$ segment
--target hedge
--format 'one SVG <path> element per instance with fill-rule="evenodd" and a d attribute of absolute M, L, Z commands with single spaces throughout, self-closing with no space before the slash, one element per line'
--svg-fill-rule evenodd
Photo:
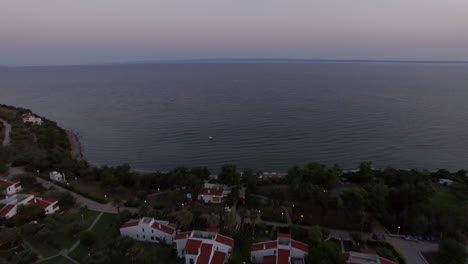
<path fill-rule="evenodd" d="M 395 248 L 390 244 L 388 242 L 373 240 L 366 240 L 366 244 L 368 245 L 372 245 L 378 247 L 384 247 L 390 249 L 397 259 L 397 262 L 400 264 L 408 264 L 407 260 L 405 258 L 401 253 L 400 251 Z"/>

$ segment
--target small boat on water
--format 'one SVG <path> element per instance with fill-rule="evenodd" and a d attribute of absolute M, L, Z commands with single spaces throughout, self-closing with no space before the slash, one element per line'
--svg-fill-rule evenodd
<path fill-rule="evenodd" d="M 208 136 L 209 141 L 210 140 L 214 140 L 215 139 L 211 136 Z"/>

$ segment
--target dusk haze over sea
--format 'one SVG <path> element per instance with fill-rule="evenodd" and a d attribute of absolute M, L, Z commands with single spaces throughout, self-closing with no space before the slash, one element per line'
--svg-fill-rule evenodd
<path fill-rule="evenodd" d="M 66 0 L 0 0 L 0 264 L 429 264 L 468 264 L 468 0 Z"/>

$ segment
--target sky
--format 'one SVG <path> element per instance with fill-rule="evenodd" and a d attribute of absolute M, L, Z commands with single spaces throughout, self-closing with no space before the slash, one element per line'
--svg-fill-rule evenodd
<path fill-rule="evenodd" d="M 223 58 L 362 59 L 420 60 L 468 60 L 468 0 L 462 0 L 39 0 L 0 0 L 0 65 L 52 65 L 102 63 L 133 61 Z"/>

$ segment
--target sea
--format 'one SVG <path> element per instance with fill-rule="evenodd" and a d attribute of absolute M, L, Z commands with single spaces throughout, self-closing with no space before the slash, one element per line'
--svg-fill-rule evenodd
<path fill-rule="evenodd" d="M 284 63 L 200 63 L 134 64 L 38 67 L 0 67 L 0 103 L 28 108 L 40 115 L 55 121 L 61 126 L 78 134 L 85 158 L 94 163 L 112 165 L 128 163 L 135 169 L 167 171 L 177 166 L 207 166 L 215 174 L 222 164 L 236 164 L 239 169 L 252 168 L 259 171 L 282 172 L 294 165 L 318 162 L 330 165 L 337 163 L 344 169 L 354 169 L 363 161 L 371 161 L 374 167 L 414 168 L 435 170 L 441 168 L 456 170 L 468 167 L 468 63 L 366 63 L 336 62 Z"/>

